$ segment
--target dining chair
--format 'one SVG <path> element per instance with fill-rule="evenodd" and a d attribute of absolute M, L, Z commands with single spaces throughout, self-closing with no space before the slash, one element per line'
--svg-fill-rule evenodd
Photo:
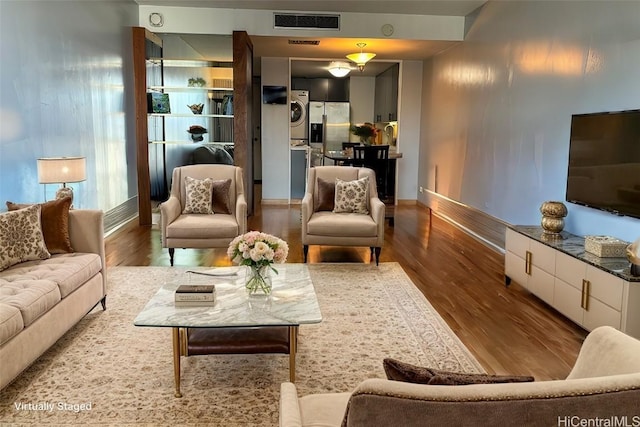
<path fill-rule="evenodd" d="M 373 145 L 369 146 L 355 146 L 354 151 L 353 166 L 358 167 L 365 167 L 374 170 L 376 177 L 376 182 L 379 196 L 381 200 L 385 200 L 387 193 L 387 187 L 389 163 L 389 145 Z"/>
<path fill-rule="evenodd" d="M 359 142 L 342 142 L 342 149 L 345 154 L 351 157 L 353 156 L 353 147 L 361 145 Z M 350 158 L 349 160 L 339 161 L 341 162 L 336 162 L 336 165 L 348 166 L 352 165 L 352 161 Z"/>

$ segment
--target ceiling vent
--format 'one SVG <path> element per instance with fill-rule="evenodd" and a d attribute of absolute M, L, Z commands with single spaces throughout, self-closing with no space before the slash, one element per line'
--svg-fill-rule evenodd
<path fill-rule="evenodd" d="M 292 28 L 315 29 L 323 29 L 340 30 L 340 15 L 328 15 L 296 14 L 274 13 L 274 28 Z"/>
<path fill-rule="evenodd" d="M 307 40 L 289 39 L 287 44 L 294 45 L 312 45 L 316 46 L 320 44 L 320 40 Z"/>

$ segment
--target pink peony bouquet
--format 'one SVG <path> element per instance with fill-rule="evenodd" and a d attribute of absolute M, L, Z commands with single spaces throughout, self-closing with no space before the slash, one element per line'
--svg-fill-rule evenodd
<path fill-rule="evenodd" d="M 278 237 L 257 231 L 250 231 L 233 239 L 230 243 L 228 248 L 227 253 L 232 262 L 257 268 L 268 266 L 275 271 L 270 265 L 274 263 L 284 263 L 287 257 L 289 248 L 287 243 Z"/>

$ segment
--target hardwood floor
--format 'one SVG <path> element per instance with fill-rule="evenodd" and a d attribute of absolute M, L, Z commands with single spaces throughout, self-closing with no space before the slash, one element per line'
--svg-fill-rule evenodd
<path fill-rule="evenodd" d="M 398 262 L 442 317 L 488 372 L 500 374 L 533 375 L 537 380 L 562 379 L 568 374 L 576 358 L 586 332 L 556 312 L 516 283 L 508 287 L 504 285 L 504 256 L 494 251 L 423 207 L 402 205 L 396 208 L 395 227 L 386 227 L 384 244 L 380 262 Z M 124 227 L 106 239 L 107 266 L 127 265 L 132 266 L 169 265 L 168 251 L 161 248 L 159 229 L 140 226 L 136 223 Z M 294 263 L 302 262 L 299 206 L 260 205 L 258 198 L 255 214 L 249 218 L 249 229 L 259 230 L 276 235 L 286 240 L 290 246 L 288 261 Z M 370 262 L 368 248 L 313 247 L 309 251 L 309 262 Z M 197 250 L 193 249 L 177 249 L 175 256 L 175 266 L 201 266 L 230 265 L 224 249 Z"/>

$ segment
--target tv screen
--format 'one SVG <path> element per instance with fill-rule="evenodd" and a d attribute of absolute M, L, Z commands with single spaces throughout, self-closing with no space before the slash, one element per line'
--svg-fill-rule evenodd
<path fill-rule="evenodd" d="M 640 218 L 640 110 L 573 115 L 571 125 L 568 176 L 567 182 L 566 201 L 608 211 L 615 214 Z"/>
<path fill-rule="evenodd" d="M 263 104 L 287 104 L 287 86 L 263 86 Z"/>

